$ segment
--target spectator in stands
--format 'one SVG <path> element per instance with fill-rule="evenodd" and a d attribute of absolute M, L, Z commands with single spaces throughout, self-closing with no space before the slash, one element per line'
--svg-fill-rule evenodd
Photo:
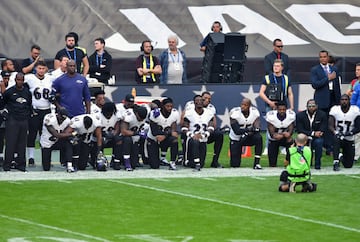
<path fill-rule="evenodd" d="M 222 31 L 222 26 L 220 22 L 218 21 L 214 21 L 212 25 L 211 30 L 213 33 L 221 33 Z M 210 34 L 208 34 L 202 41 L 200 44 L 200 51 L 204 52 L 206 51 L 206 47 L 210 37 Z"/>
<path fill-rule="evenodd" d="M 65 55 L 69 57 L 69 59 L 71 59 L 75 61 L 76 65 L 76 72 L 81 73 L 81 64 L 83 64 L 83 68 L 82 73 L 85 77 L 88 73 L 89 69 L 89 65 L 88 58 L 84 51 L 79 48 L 76 48 L 76 46 L 75 35 L 72 33 L 68 33 L 65 37 L 65 41 L 66 45 L 64 49 L 59 50 L 56 55 L 54 61 L 54 69 L 57 69 L 60 65 L 60 57 Z"/>
<path fill-rule="evenodd" d="M 311 80 L 312 86 L 315 90 L 314 97 L 316 103 L 319 109 L 323 111 L 328 115 L 330 110 L 332 106 L 339 104 L 340 100 L 341 92 L 339 80 L 339 76 L 336 67 L 328 64 L 329 55 L 327 51 L 323 50 L 319 52 L 319 64 L 315 65 L 311 70 Z M 331 133 L 327 129 L 324 135 L 324 146 L 326 149 L 326 153 L 330 155 L 333 150 L 333 138 Z"/>
<path fill-rule="evenodd" d="M 16 84 L 5 91 L 4 95 L 4 101 L 6 109 L 4 116 L 7 117 L 6 124 L 5 137 L 6 141 L 5 160 L 3 167 L 3 171 L 10 171 L 10 165 L 14 158 L 14 154 L 17 153 L 16 164 L 16 168 L 21 171 L 26 172 L 26 163 L 25 159 L 26 144 L 28 128 L 28 121 L 32 112 L 32 96 L 28 88 L 24 84 L 24 73 L 17 73 L 15 79 Z"/>
<path fill-rule="evenodd" d="M 137 83 L 142 84 L 150 84 L 159 83 L 159 77 L 162 72 L 161 66 L 158 58 L 157 57 L 152 55 L 153 47 L 150 40 L 147 40 L 143 41 L 140 48 L 143 53 L 136 59 L 136 79 Z"/>
<path fill-rule="evenodd" d="M 100 82 L 105 83 L 109 80 L 112 67 L 112 57 L 105 49 L 105 41 L 102 37 L 94 39 L 94 44 L 95 49 L 94 53 L 89 57 L 89 73 L 91 78 L 95 78 Z"/>
<path fill-rule="evenodd" d="M 56 100 L 55 104 L 59 110 L 61 108 L 66 108 L 69 114 L 70 119 L 75 116 L 83 114 L 86 112 L 88 115 L 90 112 L 90 101 L 91 99 L 87 81 L 85 77 L 75 72 L 76 66 L 75 60 L 70 59 L 67 63 L 67 73 L 61 76 L 54 81 L 52 86 L 53 92 L 56 96 Z M 85 109 L 84 106 L 84 101 L 85 103 Z"/>
<path fill-rule="evenodd" d="M 355 74 L 356 78 L 352 80 L 349 86 L 347 92 L 346 90 L 346 94 L 350 96 L 351 97 L 353 92 L 355 88 L 360 82 L 360 63 L 357 63 L 355 67 Z"/>
<path fill-rule="evenodd" d="M 351 98 L 351 102 L 350 103 L 351 105 L 355 105 L 360 108 L 360 86 L 358 83 L 353 90 Z M 356 161 L 359 159 L 360 155 L 360 133 L 358 133 L 354 135 L 355 151 L 354 161 Z"/>
<path fill-rule="evenodd" d="M 40 53 L 41 55 L 41 50 L 40 46 L 36 45 L 33 45 L 31 46 L 30 57 L 23 60 L 21 68 L 22 68 L 22 72 L 25 74 L 31 73 L 36 74 L 36 64 L 41 58 Z"/>
<path fill-rule="evenodd" d="M 298 133 L 302 133 L 308 135 L 308 144 L 314 152 L 315 162 L 315 169 L 320 169 L 321 167 L 322 149 L 324 140 L 323 136 L 327 128 L 326 126 L 327 120 L 327 115 L 322 110 L 318 110 L 316 103 L 314 99 L 307 100 L 307 109 L 303 111 L 296 114 L 296 128 Z"/>
<path fill-rule="evenodd" d="M 175 35 L 170 35 L 168 38 L 168 44 L 169 48 L 163 51 L 159 57 L 162 70 L 162 73 L 160 77 L 160 84 L 180 84 L 187 83 L 186 70 L 186 55 L 182 50 L 177 48 L 178 42 L 178 37 Z"/>
<path fill-rule="evenodd" d="M 282 101 L 276 103 L 278 109 L 267 112 L 266 117 L 268 132 L 267 134 L 269 139 L 268 150 L 269 167 L 276 167 L 277 163 L 279 148 L 281 146 L 289 148 L 293 141 L 292 136 L 295 126 L 295 122 L 296 114 L 291 109 L 287 109 L 286 102 Z"/>
<path fill-rule="evenodd" d="M 283 43 L 281 39 L 275 39 L 273 42 L 273 51 L 267 55 L 265 56 L 264 60 L 265 72 L 267 75 L 272 73 L 273 72 L 273 68 L 274 60 L 278 59 L 282 60 L 283 64 L 283 68 L 282 73 L 288 75 L 289 77 L 289 59 L 288 55 L 282 52 L 284 47 Z"/>
<path fill-rule="evenodd" d="M 52 79 L 54 80 L 61 76 L 62 75 L 66 73 L 67 67 L 67 63 L 69 59 L 69 57 L 67 56 L 61 56 L 60 59 L 60 63 L 59 67 L 55 70 L 51 72 Z"/>
<path fill-rule="evenodd" d="M 229 136 L 230 140 L 230 154 L 231 152 L 230 165 L 232 167 L 240 167 L 241 163 L 242 148 L 245 146 L 255 146 L 255 153 L 254 160 L 253 169 L 262 169 L 260 162 L 261 155 L 263 143 L 262 141 L 262 137 L 260 133 L 260 114 L 257 108 L 251 105 L 251 99 L 244 98 L 241 103 L 240 107 L 236 107 L 230 110 L 230 120 L 231 128 Z"/>

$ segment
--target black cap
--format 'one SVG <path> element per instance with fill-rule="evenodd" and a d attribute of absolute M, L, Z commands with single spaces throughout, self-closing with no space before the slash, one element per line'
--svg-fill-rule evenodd
<path fill-rule="evenodd" d="M 2 77 L 10 77 L 11 74 L 7 71 L 2 71 L 1 74 Z"/>
<path fill-rule="evenodd" d="M 134 102 L 135 100 L 133 95 L 129 94 L 127 94 L 125 98 L 125 101 L 130 102 Z"/>

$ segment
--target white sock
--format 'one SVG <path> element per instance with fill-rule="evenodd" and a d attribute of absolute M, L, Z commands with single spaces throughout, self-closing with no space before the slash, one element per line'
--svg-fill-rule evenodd
<path fill-rule="evenodd" d="M 33 147 L 27 147 L 28 154 L 29 158 L 34 158 L 34 152 L 35 148 Z"/>

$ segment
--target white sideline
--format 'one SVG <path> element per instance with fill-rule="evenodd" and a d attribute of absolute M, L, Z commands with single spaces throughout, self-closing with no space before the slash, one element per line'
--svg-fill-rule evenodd
<path fill-rule="evenodd" d="M 108 180 L 111 182 L 122 184 L 139 188 L 142 188 L 155 191 L 160 192 L 191 198 L 220 204 L 225 205 L 242 208 L 245 209 L 269 214 L 288 218 L 300 221 L 313 223 L 326 226 L 349 231 L 360 233 L 360 229 L 353 228 L 341 225 L 320 221 L 312 219 L 304 218 L 297 216 L 273 211 L 259 208 L 252 207 L 245 205 L 238 204 L 224 201 L 210 198 L 203 197 L 195 195 L 184 193 L 163 189 L 144 185 L 137 184 L 120 180 Z"/>
<path fill-rule="evenodd" d="M 90 235 L 72 231 L 70 230 L 57 227 L 39 223 L 34 222 L 30 220 L 23 219 L 0 214 L 0 217 L 6 219 L 18 222 L 36 226 L 38 227 L 42 227 L 48 229 L 55 230 L 61 232 L 78 236 L 99 241 L 107 242 L 111 242 L 112 241 L 108 240 L 98 237 Z"/>
<path fill-rule="evenodd" d="M 274 176 L 278 177 L 283 169 L 282 167 L 271 168 L 265 166 L 263 170 L 255 170 L 251 168 L 226 168 L 220 169 L 208 168 L 204 168 L 199 172 L 193 172 L 192 169 L 180 167 L 175 171 L 168 170 L 168 167 L 162 167 L 159 169 L 150 169 L 145 167 L 136 169 L 132 172 L 128 172 L 123 169 L 119 171 L 117 171 L 110 169 L 105 172 L 96 172 L 98 171 L 88 169 L 84 171 L 80 171 L 73 173 L 66 173 L 65 170 L 58 165 L 54 165 L 51 170 L 46 172 L 42 170 L 41 166 L 34 167 L 29 167 L 27 173 L 16 171 L 4 172 L 0 170 L 0 181 L 7 181 L 11 182 L 31 180 L 63 180 L 106 179 L 122 179 L 145 178 L 169 179 L 172 178 L 211 178 L 215 179 L 219 177 L 251 177 L 255 179 L 261 177 Z M 331 167 L 325 167 L 320 170 L 312 170 L 313 177 L 320 175 L 360 175 L 360 166 L 356 166 L 349 169 L 341 168 L 340 172 L 334 172 Z"/>

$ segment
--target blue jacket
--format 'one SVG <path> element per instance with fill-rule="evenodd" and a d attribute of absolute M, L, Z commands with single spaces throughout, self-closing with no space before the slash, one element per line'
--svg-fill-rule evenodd
<path fill-rule="evenodd" d="M 163 51 L 159 57 L 160 63 L 162 69 L 162 73 L 160 77 L 160 84 L 167 84 L 168 76 L 168 49 L 167 49 Z M 183 60 L 182 65 L 183 63 L 183 68 L 182 83 L 187 83 L 186 66 L 186 56 L 184 52 L 180 49 L 177 50 L 181 53 Z"/>
<path fill-rule="evenodd" d="M 329 84 L 327 75 L 320 64 L 318 64 L 311 69 L 311 80 L 312 86 L 315 90 L 314 97 L 315 101 L 320 109 L 329 109 L 334 105 L 338 105 L 340 102 L 341 90 L 340 88 L 339 77 L 337 69 L 335 66 L 330 67 L 331 71 L 335 71 L 336 73 L 336 77 L 333 81 L 333 86 L 334 96 L 333 100 L 330 95 Z"/>
<path fill-rule="evenodd" d="M 356 85 L 352 94 L 350 103 L 351 105 L 355 105 L 359 107 L 360 109 L 360 85 Z"/>

